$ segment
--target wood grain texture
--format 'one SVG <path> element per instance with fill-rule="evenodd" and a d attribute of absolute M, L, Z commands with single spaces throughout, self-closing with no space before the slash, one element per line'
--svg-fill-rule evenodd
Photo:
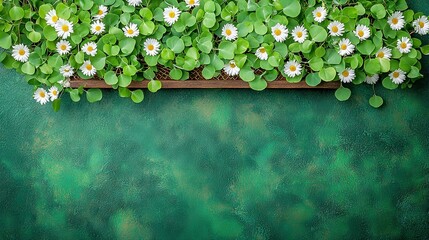
<path fill-rule="evenodd" d="M 160 80 L 162 83 L 162 88 L 167 89 L 212 89 L 216 88 L 235 89 L 243 89 L 250 88 L 247 82 L 239 80 L 188 80 L 184 81 L 170 80 Z M 297 83 L 290 83 L 284 80 L 274 80 L 276 81 L 268 82 L 267 88 L 274 89 L 336 89 L 340 87 L 340 83 L 338 81 L 334 82 L 321 82 L 318 86 L 314 87 L 307 85 L 304 81 Z M 105 89 L 112 88 L 112 86 L 108 85 L 102 80 L 92 80 L 74 79 L 70 81 L 70 86 L 73 88 L 77 88 L 81 86 L 85 88 L 100 88 Z M 140 82 L 133 82 L 127 87 L 132 89 L 147 88 L 148 81 L 147 80 Z"/>

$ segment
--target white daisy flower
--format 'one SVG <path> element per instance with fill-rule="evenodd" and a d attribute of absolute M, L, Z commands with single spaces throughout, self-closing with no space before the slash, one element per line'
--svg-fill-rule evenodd
<path fill-rule="evenodd" d="M 188 8 L 196 7 L 200 5 L 200 4 L 199 0 L 185 0 L 186 3 Z"/>
<path fill-rule="evenodd" d="M 285 41 L 287 37 L 289 32 L 287 28 L 283 25 L 278 23 L 276 25 L 271 28 L 272 34 L 273 38 L 274 37 L 277 42 L 281 42 Z"/>
<path fill-rule="evenodd" d="M 397 49 L 402 53 L 408 53 L 410 52 L 412 47 L 412 43 L 410 39 L 407 37 L 402 37 L 402 38 L 397 40 Z"/>
<path fill-rule="evenodd" d="M 47 104 L 45 103 L 49 102 L 49 96 L 45 89 L 41 88 L 39 88 L 34 92 L 33 96 L 34 100 L 42 105 Z"/>
<path fill-rule="evenodd" d="M 95 75 L 96 71 L 95 67 L 93 66 L 89 60 L 88 60 L 84 61 L 84 62 L 80 68 L 80 69 L 84 75 L 88 76 L 92 76 Z"/>
<path fill-rule="evenodd" d="M 255 53 L 256 57 L 260 59 L 261 60 L 267 60 L 268 58 L 268 54 L 265 48 L 263 47 L 261 47 L 257 49 Z"/>
<path fill-rule="evenodd" d="M 327 28 L 328 28 L 329 31 L 331 36 L 342 36 L 344 32 L 344 24 L 338 21 L 334 21 L 330 23 Z"/>
<path fill-rule="evenodd" d="M 227 75 L 231 76 L 235 76 L 239 74 L 240 70 L 240 68 L 236 65 L 234 60 L 231 60 L 229 63 L 225 64 L 224 68 L 223 69 Z"/>
<path fill-rule="evenodd" d="M 355 72 L 354 70 L 350 68 L 346 68 L 346 69 L 342 71 L 342 72 L 338 74 L 341 81 L 341 82 L 345 83 L 349 83 L 353 81 L 355 77 Z"/>
<path fill-rule="evenodd" d="M 399 30 L 403 28 L 405 24 L 404 16 L 403 16 L 402 12 L 398 11 L 396 11 L 389 17 L 388 18 L 388 22 L 392 30 Z"/>
<path fill-rule="evenodd" d="M 74 73 L 74 69 L 73 66 L 72 68 L 70 64 L 66 64 L 66 65 L 61 66 L 59 70 L 62 75 L 67 78 L 71 77 L 71 75 L 72 77 Z"/>
<path fill-rule="evenodd" d="M 16 61 L 23 62 L 27 62 L 29 58 L 30 53 L 29 49 L 26 45 L 22 44 L 17 44 L 12 47 L 12 56 Z"/>
<path fill-rule="evenodd" d="M 392 55 L 391 52 L 392 50 L 386 47 L 381 48 L 376 54 L 376 57 L 379 58 L 390 59 Z"/>
<path fill-rule="evenodd" d="M 421 16 L 413 22 L 413 25 L 416 32 L 421 35 L 425 35 L 428 34 L 429 30 L 429 22 L 427 17 L 425 16 Z"/>
<path fill-rule="evenodd" d="M 45 19 L 48 25 L 54 27 L 55 27 L 57 22 L 59 19 L 59 18 L 56 13 L 56 11 L 57 10 L 53 9 L 51 10 L 46 14 Z"/>
<path fill-rule="evenodd" d="M 379 75 L 377 74 L 375 74 L 371 76 L 367 76 L 365 79 L 365 81 L 368 85 L 369 84 L 373 85 L 377 83 L 379 79 Z"/>
<path fill-rule="evenodd" d="M 99 35 L 104 32 L 105 28 L 105 24 L 103 22 L 99 21 L 96 21 L 91 24 L 91 30 L 92 34 Z"/>
<path fill-rule="evenodd" d="M 94 20 L 99 20 L 103 19 L 106 15 L 108 11 L 108 8 L 106 6 L 102 5 L 100 5 L 98 9 L 97 15 L 93 17 L 96 19 Z"/>
<path fill-rule="evenodd" d="M 287 76 L 292 78 L 293 77 L 300 75 L 302 71 L 302 66 L 295 60 L 291 60 L 293 61 L 288 61 L 284 66 L 284 72 Z"/>
<path fill-rule="evenodd" d="M 158 55 L 160 47 L 160 43 L 155 39 L 151 38 L 149 38 L 145 40 L 144 45 L 144 49 L 147 55 L 152 56 Z"/>
<path fill-rule="evenodd" d="M 370 30 L 367 26 L 359 24 L 354 32 L 355 35 L 362 41 L 368 39 L 370 36 Z"/>
<path fill-rule="evenodd" d="M 137 24 L 131 23 L 129 25 L 122 28 L 123 31 L 125 36 L 130 38 L 137 37 L 139 34 L 139 30 L 137 26 Z"/>
<path fill-rule="evenodd" d="M 324 21 L 326 19 L 327 13 L 326 9 L 323 7 L 317 7 L 312 13 L 315 21 L 320 23 Z"/>
<path fill-rule="evenodd" d="M 398 84 L 398 85 L 404 82 L 406 78 L 405 72 L 400 69 L 398 69 L 393 72 L 389 74 L 389 76 L 393 83 Z"/>
<path fill-rule="evenodd" d="M 142 0 L 125 0 L 129 3 L 128 4 L 135 7 L 138 6 L 142 3 Z"/>
<path fill-rule="evenodd" d="M 53 86 L 49 89 L 49 90 L 48 94 L 50 98 L 51 101 L 53 101 L 58 98 L 59 92 L 57 87 Z"/>
<path fill-rule="evenodd" d="M 84 53 L 90 56 L 95 56 L 97 53 L 97 46 L 95 42 L 88 42 L 84 44 L 81 49 Z"/>
<path fill-rule="evenodd" d="M 226 40 L 233 40 L 237 39 L 238 35 L 238 31 L 236 27 L 232 24 L 227 23 L 229 24 L 225 24 L 222 29 L 222 36 L 224 36 Z"/>
<path fill-rule="evenodd" d="M 294 41 L 301 43 L 303 43 L 306 39 L 308 35 L 307 30 L 301 25 L 302 26 L 297 26 L 293 29 L 292 34 Z"/>
<path fill-rule="evenodd" d="M 346 56 L 352 54 L 354 51 L 355 47 L 348 38 L 343 38 L 339 43 L 339 51 L 338 53 L 342 56 Z"/>
<path fill-rule="evenodd" d="M 74 31 L 73 29 L 73 25 L 72 23 L 68 21 L 63 19 L 59 19 L 55 27 L 56 31 L 58 36 L 63 38 L 64 39 L 65 39 L 71 35 Z"/>
<path fill-rule="evenodd" d="M 164 17 L 164 21 L 169 25 L 171 25 L 178 21 L 179 17 L 181 13 L 179 9 L 173 6 L 172 7 L 168 7 L 164 9 L 163 15 Z"/>
<path fill-rule="evenodd" d="M 69 53 L 71 49 L 71 45 L 70 45 L 69 41 L 65 40 L 61 40 L 56 44 L 57 52 L 61 55 L 67 54 Z"/>

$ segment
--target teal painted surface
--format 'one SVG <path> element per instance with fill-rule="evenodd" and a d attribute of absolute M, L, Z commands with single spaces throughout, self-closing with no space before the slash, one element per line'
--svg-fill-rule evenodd
<path fill-rule="evenodd" d="M 368 87 L 355 88 L 352 99 L 344 103 L 338 102 L 330 91 L 308 90 L 267 90 L 259 93 L 248 90 L 164 90 L 155 94 L 147 93 L 145 101 L 137 105 L 126 99 L 119 98 L 115 92 L 105 91 L 103 102 L 94 104 L 82 103 L 74 104 L 65 96 L 60 113 L 53 113 L 49 107 L 42 107 L 31 99 L 29 87 L 15 71 L 0 69 L 0 239 L 429 239 L 429 78 L 422 80 L 411 90 L 390 91 L 379 89 L 378 93 L 387 99 L 384 107 L 376 111 L 366 104 L 372 90 Z"/>

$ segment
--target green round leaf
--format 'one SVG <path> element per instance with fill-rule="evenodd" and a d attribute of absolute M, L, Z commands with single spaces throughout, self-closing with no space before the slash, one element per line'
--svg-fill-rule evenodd
<path fill-rule="evenodd" d="M 34 43 L 36 43 L 40 41 L 41 39 L 41 34 L 38 32 L 33 31 L 29 33 L 28 36 L 29 40 L 30 40 Z"/>
<path fill-rule="evenodd" d="M 133 65 L 126 65 L 123 69 L 123 74 L 126 76 L 130 76 L 130 77 L 135 75 L 137 71 L 136 67 Z"/>
<path fill-rule="evenodd" d="M 12 44 L 12 40 L 10 35 L 7 33 L 0 31 L 0 47 L 5 49 L 9 49 L 10 48 Z"/>
<path fill-rule="evenodd" d="M 347 88 L 341 86 L 341 87 L 337 89 L 335 93 L 335 97 L 340 101 L 345 101 L 349 99 L 351 95 L 351 90 Z"/>
<path fill-rule="evenodd" d="M 325 41 L 328 35 L 325 29 L 325 28 L 322 27 L 317 25 L 312 25 L 309 30 L 310 35 L 313 41 L 317 42 L 321 42 Z"/>
<path fill-rule="evenodd" d="M 143 101 L 144 99 L 144 94 L 142 90 L 140 89 L 132 91 L 131 92 L 131 98 L 134 103 L 139 103 Z"/>
<path fill-rule="evenodd" d="M 374 17 L 378 19 L 383 19 L 386 15 L 386 10 L 382 4 L 376 4 L 372 6 L 370 10 Z"/>
<path fill-rule="evenodd" d="M 181 79 L 183 74 L 181 70 L 176 68 L 175 68 L 171 70 L 169 74 L 170 77 L 175 80 L 179 80 Z"/>
<path fill-rule="evenodd" d="M 205 79 L 212 79 L 214 77 L 216 69 L 215 71 L 215 68 L 211 65 L 207 65 L 207 67 L 206 65 L 202 71 L 202 74 Z M 179 78 L 180 79 L 181 75 Z"/>
<path fill-rule="evenodd" d="M 267 86 L 268 85 L 266 81 L 260 77 L 258 77 L 253 80 L 254 81 L 249 82 L 249 84 L 250 88 L 257 91 L 261 91 L 265 89 Z"/>
<path fill-rule="evenodd" d="M 336 76 L 336 72 L 335 68 L 331 67 L 327 67 L 329 68 L 322 68 L 318 74 L 321 79 L 325 81 L 330 81 L 334 80 L 335 76 Z"/>
<path fill-rule="evenodd" d="M 86 91 L 86 95 L 88 102 L 92 102 L 91 103 L 99 101 L 102 99 L 102 91 L 99 89 L 89 89 Z"/>
<path fill-rule="evenodd" d="M 222 41 L 219 45 L 219 57 L 221 58 L 230 60 L 234 58 L 234 53 L 236 48 L 236 44 L 232 43 L 234 42 L 226 41 Z"/>
<path fill-rule="evenodd" d="M 121 87 L 125 87 L 129 86 L 132 80 L 133 79 L 129 76 L 122 74 L 120 76 L 119 74 L 118 81 L 118 85 Z"/>
<path fill-rule="evenodd" d="M 382 106 L 384 101 L 383 100 L 380 96 L 374 95 L 369 99 L 369 103 L 372 107 L 376 108 L 380 108 L 378 107 Z"/>
<path fill-rule="evenodd" d="M 21 66 L 21 68 L 22 72 L 28 75 L 33 75 L 35 72 L 35 68 L 31 63 L 27 62 L 25 63 Z"/>
<path fill-rule="evenodd" d="M 388 76 L 384 78 L 382 82 L 383 87 L 387 88 L 385 89 L 393 90 L 399 87 L 400 86 L 392 82 L 392 79 L 391 81 L 390 76 L 389 78 Z"/>
<path fill-rule="evenodd" d="M 248 82 L 254 81 L 255 80 L 255 76 L 254 71 L 250 68 L 242 68 L 244 69 L 240 69 L 240 71 L 239 75 L 242 80 Z"/>
<path fill-rule="evenodd" d="M 306 76 L 306 81 L 307 85 L 314 87 L 320 84 L 321 83 L 321 79 L 317 73 L 311 73 Z"/>
<path fill-rule="evenodd" d="M 204 26 L 208 28 L 213 28 L 211 27 L 215 26 L 216 22 L 216 18 L 215 14 L 210 12 L 206 12 L 204 16 L 203 23 Z"/>
<path fill-rule="evenodd" d="M 319 57 L 314 57 L 310 59 L 309 64 L 310 68 L 314 71 L 319 71 L 323 68 L 324 64 L 323 59 Z"/>
<path fill-rule="evenodd" d="M 169 38 L 168 38 L 166 42 L 167 46 L 175 53 L 179 53 L 183 52 L 184 48 L 185 48 L 184 41 L 178 37 L 177 36 L 173 36 Z"/>
<path fill-rule="evenodd" d="M 128 55 L 132 53 L 135 47 L 136 41 L 135 39 L 131 38 L 125 38 L 119 41 L 119 46 L 121 49 L 122 53 L 125 53 L 123 54 Z"/>
<path fill-rule="evenodd" d="M 148 89 L 149 91 L 154 93 L 161 89 L 162 85 L 161 81 L 157 80 L 153 80 L 149 81 L 148 85 Z"/>
<path fill-rule="evenodd" d="M 284 14 L 290 17 L 296 17 L 300 14 L 301 10 L 301 6 L 299 1 L 297 0 L 280 0 L 280 1 L 283 6 L 283 10 Z"/>
<path fill-rule="evenodd" d="M 115 72 L 111 71 L 109 71 L 105 73 L 104 77 L 104 81 L 109 85 L 114 85 L 118 83 L 118 78 Z"/>
<path fill-rule="evenodd" d="M 24 16 L 24 12 L 23 8 L 17 6 L 13 6 L 9 11 L 9 15 L 12 20 L 16 21 L 22 19 Z"/>

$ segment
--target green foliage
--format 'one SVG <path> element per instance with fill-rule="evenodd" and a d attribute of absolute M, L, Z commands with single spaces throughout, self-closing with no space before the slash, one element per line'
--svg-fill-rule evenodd
<path fill-rule="evenodd" d="M 394 89 L 398 87 L 388 76 L 393 70 L 400 69 L 405 72 L 407 77 L 402 87 L 409 87 L 422 76 L 420 59 L 429 53 L 429 45 L 424 45 L 415 35 L 413 21 L 423 15 L 409 9 L 405 0 L 376 1 L 362 0 L 328 0 L 322 4 L 317 0 L 235 1 L 224 2 L 211 0 L 201 1 L 199 6 L 189 8 L 183 0 L 154 1 L 146 5 L 130 6 L 127 1 L 83 1 L 32 1 L 0 1 L 0 47 L 7 50 L 0 55 L 0 60 L 6 67 L 13 68 L 29 76 L 29 83 L 38 87 L 55 86 L 68 93 L 73 101 L 79 101 L 84 91 L 61 86 L 65 78 L 59 70 L 66 64 L 73 68 L 75 75 L 88 80 L 98 75 L 107 84 L 118 90 L 120 96 L 129 97 L 135 102 L 140 102 L 144 99 L 142 90 L 131 91 L 126 88 L 134 81 L 147 80 L 148 91 L 155 92 L 162 88 L 162 82 L 156 79 L 159 66 L 169 69 L 170 79 L 185 80 L 189 78 L 189 72 L 200 68 L 205 79 L 211 79 L 221 74 L 223 68 L 233 59 L 239 70 L 238 77 L 255 90 L 264 90 L 267 86 L 267 81 L 274 81 L 280 73 L 291 83 L 304 81 L 311 86 L 317 86 L 323 81 L 341 81 L 339 73 L 349 67 L 357 72 L 353 84 L 362 84 L 367 76 L 379 74 L 386 89 Z M 72 23 L 73 32 L 63 39 L 48 20 L 64 19 Z M 99 35 L 95 34 L 92 25 L 102 3 L 109 9 L 100 21 L 106 25 L 104 31 Z M 404 15 L 405 27 L 399 30 L 391 29 L 387 18 L 397 11 L 401 11 Z M 12 56 L 12 51 L 19 43 L 27 46 L 30 52 L 26 61 L 19 61 Z M 327 25 L 334 20 L 344 23 L 345 33 L 339 37 L 330 35 Z M 355 47 L 353 53 L 340 55 L 338 43 L 341 38 L 348 38 Z M 170 25 L 164 19 L 164 9 L 174 6 L 181 12 L 176 21 Z M 277 41 L 272 28 L 279 23 L 288 29 L 290 35 L 283 41 Z M 402 53 L 396 48 L 397 40 L 403 37 L 411 38 L 413 45 L 408 53 Z M 290 77 L 284 71 L 285 64 L 294 60 L 302 66 L 301 72 Z M 361 42 L 353 32 L 358 24 L 369 26 L 370 36 Z M 292 31 L 298 24 L 307 30 L 307 37 L 298 43 L 291 37 Z M 313 11 L 321 5 L 327 10 L 327 18 L 320 22 L 316 21 Z M 100 90 L 87 90 L 86 95 L 89 102 L 99 101 L 102 97 Z M 61 40 L 68 41 L 71 48 L 66 54 L 58 54 L 57 43 Z M 392 49 L 392 59 L 379 58 L 376 54 L 383 46 Z M 348 100 L 351 91 L 342 86 L 335 94 L 339 100 Z M 96 43 L 97 51 L 94 56 L 85 53 L 82 48 L 88 42 Z M 88 60 L 97 73 L 88 77 L 80 68 Z M 135 24 L 137 36 L 127 37 L 124 28 Z M 231 39 L 224 34 L 226 24 L 231 24 L 236 28 Z M 156 51 L 149 53 L 147 47 L 148 38 L 157 42 Z M 369 100 L 372 107 L 381 106 L 380 97 L 375 95 Z M 267 58 L 257 58 L 256 53 L 262 46 Z M 59 101 L 53 101 L 54 109 L 59 109 Z M 56 18 L 49 15 L 52 10 L 56 11 Z"/>

